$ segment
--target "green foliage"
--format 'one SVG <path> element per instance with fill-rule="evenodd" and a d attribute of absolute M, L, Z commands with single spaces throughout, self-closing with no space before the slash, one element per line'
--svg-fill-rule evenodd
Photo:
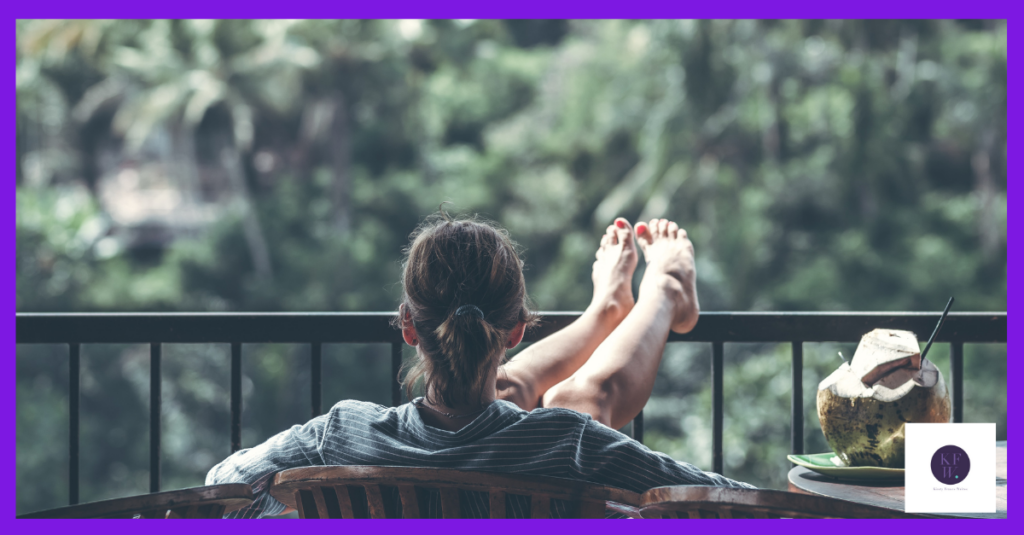
<path fill-rule="evenodd" d="M 937 310 L 952 293 L 960 310 L 1006 310 L 1006 23 L 998 21 L 17 21 L 17 306 L 19 311 L 392 311 L 399 297 L 400 252 L 413 228 L 444 201 L 503 223 L 526 249 L 528 290 L 541 310 L 580 310 L 590 301 L 589 269 L 600 232 L 616 215 L 635 220 L 669 217 L 687 228 L 698 252 L 698 284 L 703 310 Z M 149 398 L 145 347 L 95 347 L 85 361 L 94 385 L 82 390 L 92 421 L 83 430 L 83 500 L 146 491 L 145 408 Z M 765 486 L 782 487 L 789 441 L 789 346 L 742 344 L 726 348 L 725 474 Z M 167 345 L 164 361 L 164 488 L 200 485 L 206 470 L 227 453 L 227 348 Z M 63 481 L 63 439 L 40 441 L 66 431 L 61 349 L 22 346 L 18 351 L 18 511 L 61 505 L 67 487 L 34 485 L 36 479 Z M 646 414 L 649 446 L 711 469 L 708 347 L 678 344 L 669 347 Z M 243 441 L 248 446 L 308 417 L 308 351 L 301 346 L 246 347 Z M 213 213 L 212 222 L 170 230 L 175 240 L 144 248 L 103 192 L 122 169 L 152 164 L 183 199 Z M 387 347 L 325 347 L 325 406 L 348 397 L 389 402 Z M 998 421 L 1000 437 L 1006 435 L 1005 347 L 968 346 L 967 421 Z M 804 377 L 807 451 L 824 451 L 812 397 L 818 381 L 838 365 L 835 344 L 807 344 Z"/>

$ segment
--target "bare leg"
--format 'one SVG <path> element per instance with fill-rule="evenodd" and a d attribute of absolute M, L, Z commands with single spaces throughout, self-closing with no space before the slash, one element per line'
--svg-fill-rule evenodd
<path fill-rule="evenodd" d="M 631 282 L 638 259 L 632 226 L 624 219 L 619 217 L 606 231 L 597 250 L 592 272 L 594 295 L 591 303 L 582 315 L 570 325 L 528 347 L 498 371 L 497 398 L 514 402 L 525 410 L 531 410 L 537 407 L 548 389 L 569 377 L 589 359 L 595 350 L 628 314 L 634 305 Z"/>
<path fill-rule="evenodd" d="M 650 397 L 669 331 L 688 332 L 695 326 L 699 313 L 695 284 L 693 248 L 685 232 L 672 222 L 663 219 L 637 225 L 638 242 L 648 263 L 636 304 L 627 316 L 571 377 L 549 389 L 542 399 L 544 407 L 564 407 L 591 414 L 595 420 L 616 429 L 622 427 L 638 414 Z"/>

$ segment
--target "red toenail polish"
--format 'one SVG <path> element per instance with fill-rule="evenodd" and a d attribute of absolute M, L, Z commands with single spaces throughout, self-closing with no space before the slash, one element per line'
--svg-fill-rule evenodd
<path fill-rule="evenodd" d="M 619 228 L 625 228 L 625 224 L 620 220 L 616 220 L 616 226 Z"/>

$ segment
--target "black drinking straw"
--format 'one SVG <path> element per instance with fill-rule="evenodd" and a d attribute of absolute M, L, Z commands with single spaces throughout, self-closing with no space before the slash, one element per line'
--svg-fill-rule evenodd
<path fill-rule="evenodd" d="M 942 327 L 948 313 L 955 299 L 951 296 L 935 328 L 928 341 L 924 350 L 921 355 L 921 359 L 924 360 L 937 334 Z"/>

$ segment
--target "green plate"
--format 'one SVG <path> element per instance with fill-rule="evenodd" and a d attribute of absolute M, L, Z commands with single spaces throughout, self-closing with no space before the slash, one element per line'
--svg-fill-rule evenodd
<path fill-rule="evenodd" d="M 825 453 L 804 455 L 788 455 L 787 458 L 793 463 L 804 467 L 815 472 L 840 479 L 859 480 L 884 480 L 903 479 L 905 470 L 900 468 L 893 468 L 862 466 L 853 467 L 845 466 L 837 466 L 833 460 L 838 461 L 838 457 L 832 452 Z"/>

